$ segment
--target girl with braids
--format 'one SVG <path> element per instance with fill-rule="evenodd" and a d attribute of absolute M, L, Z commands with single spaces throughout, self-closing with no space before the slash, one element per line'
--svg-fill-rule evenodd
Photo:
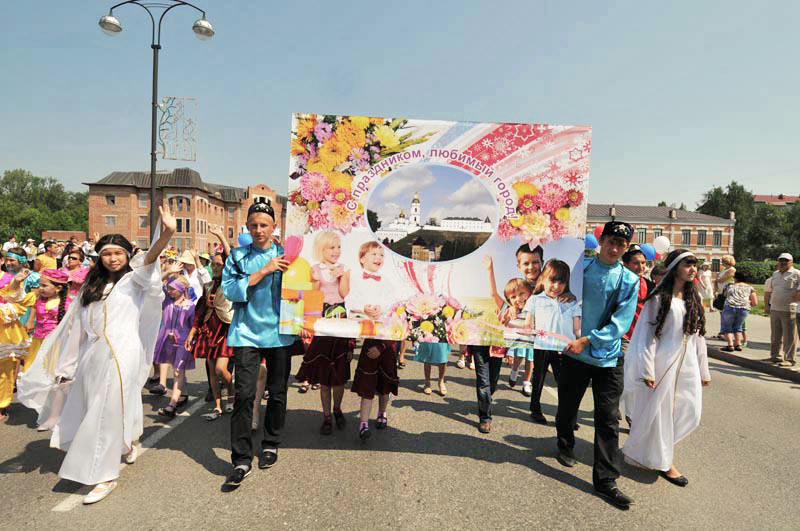
<path fill-rule="evenodd" d="M 701 413 L 701 386 L 708 386 L 710 382 L 705 339 L 705 314 L 701 297 L 694 283 L 697 272 L 697 259 L 694 254 L 684 249 L 676 249 L 666 257 L 667 270 L 663 279 L 647 298 L 627 351 L 625 364 L 624 399 L 627 411 L 632 420 L 630 434 L 622 450 L 627 461 L 633 464 L 658 471 L 663 478 L 678 486 L 686 486 L 689 482 L 675 467 L 673 461 L 674 446 L 692 432 L 699 424 Z"/>
<path fill-rule="evenodd" d="M 67 451 L 59 472 L 59 477 L 94 487 L 84 499 L 85 504 L 99 502 L 115 489 L 120 470 L 121 456 L 128 465 L 135 461 L 137 453 L 135 442 L 143 432 L 143 413 L 141 391 L 148 374 L 161 319 L 162 285 L 158 258 L 175 231 L 176 221 L 165 203 L 159 210 L 161 218 L 160 237 L 157 230 L 149 250 L 132 257 L 133 245 L 121 234 L 111 234 L 101 237 L 94 248 L 100 257 L 97 264 L 88 274 L 82 288 L 59 325 L 43 342 L 38 357 L 18 382 L 18 397 L 21 402 L 39 412 L 39 421 L 54 426 L 50 445 Z"/>

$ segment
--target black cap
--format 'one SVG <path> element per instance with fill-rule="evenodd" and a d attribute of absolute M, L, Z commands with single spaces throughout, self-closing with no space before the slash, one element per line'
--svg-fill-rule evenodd
<path fill-rule="evenodd" d="M 271 205 L 266 198 L 261 197 L 257 197 L 252 205 L 248 208 L 248 218 L 251 214 L 258 213 L 264 213 L 269 215 L 274 221 L 275 217 L 274 210 Z"/>
<path fill-rule="evenodd" d="M 633 256 L 637 254 L 642 254 L 644 257 L 644 253 L 639 245 L 633 244 L 628 247 L 628 250 L 624 253 L 621 260 L 625 263 L 629 262 L 633 257 Z"/>
<path fill-rule="evenodd" d="M 600 236 L 619 237 L 624 239 L 628 242 L 630 242 L 633 236 L 633 227 L 629 224 L 625 222 L 615 221 L 611 221 L 606 223 Z"/>

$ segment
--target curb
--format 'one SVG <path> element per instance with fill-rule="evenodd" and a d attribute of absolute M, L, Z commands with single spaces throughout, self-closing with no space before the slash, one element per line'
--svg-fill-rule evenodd
<path fill-rule="evenodd" d="M 754 360 L 723 351 L 716 347 L 708 345 L 707 350 L 709 357 L 747 368 L 796 383 L 800 383 L 800 371 L 794 370 L 789 368 L 776 366 L 770 363 Z"/>

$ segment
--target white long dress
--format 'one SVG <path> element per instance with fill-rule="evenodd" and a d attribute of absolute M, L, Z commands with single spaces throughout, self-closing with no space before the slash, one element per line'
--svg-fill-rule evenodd
<path fill-rule="evenodd" d="M 126 273 L 114 286 L 107 286 L 105 299 L 82 307 L 79 294 L 60 324 L 43 343 L 35 362 L 20 380 L 18 388 L 20 402 L 39 411 L 39 424 L 54 428 L 50 445 L 67 451 L 59 473 L 60 477 L 88 485 L 116 479 L 119 475 L 120 457 L 129 451 L 132 444 L 143 432 L 143 414 L 141 392 L 149 371 L 161 316 L 162 289 L 159 261 L 145 267 L 143 253 L 130 260 L 133 271 Z M 71 379 L 69 384 L 57 386 L 54 379 L 59 376 Z"/>
<path fill-rule="evenodd" d="M 698 334 L 687 336 L 683 334 L 683 322 L 686 311 L 684 300 L 672 298 L 671 309 L 662 329 L 660 338 L 654 338 L 655 322 L 660 302 L 656 296 L 647 302 L 643 308 L 625 357 L 624 372 L 624 401 L 626 405 L 626 413 L 632 420 L 630 433 L 622 449 L 627 461 L 655 470 L 667 471 L 672 465 L 674 446 L 698 427 L 700 421 L 702 405 L 701 382 L 710 380 L 705 339 Z M 644 384 L 643 379 L 655 380 L 657 388 L 651 389 Z"/>
<path fill-rule="evenodd" d="M 700 283 L 701 291 L 700 295 L 702 300 L 712 299 L 714 298 L 714 294 L 712 276 L 710 270 L 705 270 L 700 273 Z"/>

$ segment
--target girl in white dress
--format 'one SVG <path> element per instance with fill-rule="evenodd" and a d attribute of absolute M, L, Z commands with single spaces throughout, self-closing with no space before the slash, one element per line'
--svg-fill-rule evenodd
<path fill-rule="evenodd" d="M 701 270 L 699 273 L 700 293 L 704 308 L 706 308 L 713 313 L 714 309 L 711 303 L 714 297 L 714 293 L 712 277 L 708 263 L 702 263 Z"/>
<path fill-rule="evenodd" d="M 20 402 L 39 411 L 39 427 L 52 428 L 51 446 L 68 451 L 58 473 L 60 477 L 95 487 L 83 501 L 87 504 L 103 500 L 116 486 L 122 455 L 128 463 L 134 463 L 137 451 L 134 443 L 143 432 L 143 417 L 141 390 L 147 378 L 161 318 L 162 286 L 158 258 L 175 231 L 176 222 L 165 203 L 159 210 L 161 217 L 161 234 L 148 251 L 131 258 L 132 246 L 123 235 L 112 234 L 102 237 L 95 246 L 100 259 L 87 277 L 83 287 L 60 324 L 43 343 L 34 364 L 20 380 L 18 387 Z"/>
<path fill-rule="evenodd" d="M 697 273 L 697 259 L 692 253 L 682 248 L 669 253 L 665 261 L 668 266 L 667 272 L 662 281 L 647 298 L 625 357 L 624 399 L 627 411 L 632 420 L 630 433 L 622 451 L 629 463 L 659 471 L 661 476 L 677 486 L 686 486 L 689 482 L 675 467 L 673 461 L 674 446 L 693 431 L 699 424 L 701 413 L 701 386 L 710 385 L 710 380 L 705 339 L 705 315 L 700 297 L 694 285 L 694 279 Z"/>

